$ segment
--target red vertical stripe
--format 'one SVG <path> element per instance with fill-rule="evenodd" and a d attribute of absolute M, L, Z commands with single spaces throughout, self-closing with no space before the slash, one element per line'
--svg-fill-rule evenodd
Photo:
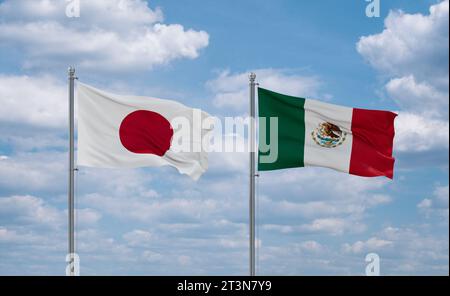
<path fill-rule="evenodd" d="M 368 110 L 353 108 L 352 125 L 353 140 L 350 164 L 350 174 L 369 177 L 380 176 L 385 176 L 392 179 L 395 159 L 392 157 L 393 149 L 393 141 L 395 133 L 394 126 L 394 121 L 397 114 L 387 111 Z"/>

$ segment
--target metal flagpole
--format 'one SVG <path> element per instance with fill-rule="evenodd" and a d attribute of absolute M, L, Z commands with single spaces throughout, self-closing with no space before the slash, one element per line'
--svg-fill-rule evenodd
<path fill-rule="evenodd" d="M 249 224 L 249 233 L 250 255 L 250 276 L 255 276 L 255 179 L 256 175 L 255 170 L 255 115 L 256 111 L 255 100 L 255 90 L 256 82 L 255 84 L 256 74 L 251 72 L 249 76 L 250 96 L 250 136 L 249 134 L 250 142 L 250 175 L 249 216 L 250 219 Z"/>
<path fill-rule="evenodd" d="M 68 71 L 69 87 L 69 167 L 68 210 L 68 240 L 69 244 L 68 247 L 70 262 L 70 274 L 71 276 L 75 275 L 75 266 L 74 262 L 75 246 L 75 224 L 74 193 L 74 175 L 75 171 L 74 160 L 74 82 L 76 78 L 75 75 L 75 68 L 69 67 Z"/>

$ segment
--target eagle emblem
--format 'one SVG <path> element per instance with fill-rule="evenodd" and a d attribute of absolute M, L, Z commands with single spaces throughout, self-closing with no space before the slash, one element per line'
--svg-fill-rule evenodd
<path fill-rule="evenodd" d="M 334 148 L 342 144 L 346 140 L 347 133 L 341 130 L 341 128 L 334 124 L 328 122 L 324 122 L 319 124 L 319 125 L 316 129 L 312 131 L 311 135 L 316 144 L 326 148 Z"/>

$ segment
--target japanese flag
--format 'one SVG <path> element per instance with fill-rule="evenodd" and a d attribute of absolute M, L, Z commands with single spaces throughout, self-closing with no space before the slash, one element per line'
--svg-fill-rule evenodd
<path fill-rule="evenodd" d="M 81 166 L 109 168 L 128 168 L 148 166 L 154 167 L 168 165 L 175 167 L 180 173 L 187 174 L 196 181 L 208 168 L 207 153 L 202 140 L 211 131 L 211 127 L 203 127 L 203 122 L 210 118 L 208 114 L 197 109 L 187 107 L 177 102 L 155 98 L 112 94 L 95 88 L 79 82 L 77 91 L 78 127 L 77 164 Z"/>

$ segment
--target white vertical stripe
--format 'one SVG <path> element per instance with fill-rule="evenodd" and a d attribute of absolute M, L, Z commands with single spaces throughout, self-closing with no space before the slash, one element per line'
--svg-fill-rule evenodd
<path fill-rule="evenodd" d="M 315 166 L 328 167 L 340 171 L 348 173 L 349 171 L 353 136 L 351 132 L 351 125 L 353 109 L 351 108 L 321 102 L 315 100 L 307 99 L 305 102 L 305 145 L 304 158 L 305 166 Z M 338 126 L 346 135 L 344 141 L 339 145 L 330 148 L 319 145 L 314 139 L 312 133 L 318 128 L 320 124 L 328 122 Z"/>

